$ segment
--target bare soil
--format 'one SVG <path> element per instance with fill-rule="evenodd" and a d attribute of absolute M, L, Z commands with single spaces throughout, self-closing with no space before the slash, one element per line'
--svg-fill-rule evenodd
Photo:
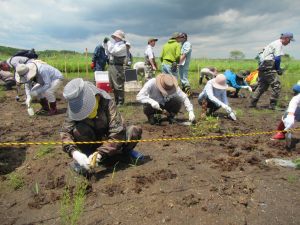
<path fill-rule="evenodd" d="M 88 225 L 99 224 L 126 224 L 131 225 L 152 224 L 208 224 L 254 225 L 273 224 L 300 224 L 300 175 L 299 170 L 269 166 L 265 164 L 265 159 L 274 157 L 285 158 L 295 158 L 300 156 L 300 143 L 291 151 L 285 150 L 285 142 L 269 141 L 270 135 L 255 135 L 256 136 L 222 138 L 198 141 L 172 141 L 139 143 L 136 148 L 147 156 L 144 164 L 134 165 L 130 161 L 117 158 L 97 169 L 96 174 L 90 178 L 84 210 L 79 223 Z M 72 189 L 78 176 L 70 170 L 69 163 L 73 160 L 62 151 L 61 145 L 56 145 L 52 152 L 42 157 L 36 157 L 41 146 L 0 147 L 0 224 L 60 224 L 60 208 L 62 196 L 66 186 Z M 25 106 L 14 100 L 14 92 L 9 90 L 1 101 L 0 142 L 59 141 L 59 131 L 65 116 L 66 105 L 62 97 L 58 104 L 60 114 L 51 117 L 45 116 L 28 117 Z M 228 133 L 245 133 L 275 130 L 283 112 L 260 109 L 254 110 L 247 108 L 248 98 L 230 99 L 233 108 L 242 111 L 235 122 L 228 119 L 220 112 L 220 130 L 206 135 L 220 135 Z M 150 126 L 142 112 L 142 106 L 134 103 L 135 94 L 127 94 L 127 105 L 120 110 L 128 124 L 140 124 L 143 128 L 143 139 L 187 137 L 191 135 L 191 127 L 163 122 L 161 126 Z M 8 176 L 12 171 L 23 177 L 25 185 L 16 191 L 11 186 Z M 262 108 L 268 105 L 268 92 L 259 103 Z M 192 98 L 198 119 L 200 111 L 196 98 Z M 188 117 L 183 108 L 178 117 L 183 119 Z M 33 190 L 37 183 L 39 188 L 39 193 Z M 298 140 L 300 135 L 297 133 L 293 136 Z"/>

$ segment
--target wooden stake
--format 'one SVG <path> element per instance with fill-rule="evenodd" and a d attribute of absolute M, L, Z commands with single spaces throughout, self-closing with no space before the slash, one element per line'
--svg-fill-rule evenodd
<path fill-rule="evenodd" d="M 85 51 L 86 61 L 86 77 L 88 80 L 88 50 L 86 47 Z"/>
<path fill-rule="evenodd" d="M 80 71 L 79 64 L 79 60 L 77 63 L 78 72 L 78 76 L 79 78 Z"/>
<path fill-rule="evenodd" d="M 66 55 L 65 56 L 65 75 L 67 79 L 67 68 Z"/>

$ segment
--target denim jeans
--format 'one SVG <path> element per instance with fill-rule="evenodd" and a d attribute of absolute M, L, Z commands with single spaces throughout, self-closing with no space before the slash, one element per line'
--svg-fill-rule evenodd
<path fill-rule="evenodd" d="M 172 72 L 171 67 L 171 65 L 167 64 L 162 64 L 162 69 L 161 69 L 163 73 L 174 75 L 177 79 L 178 73 L 177 75 L 177 70 L 176 72 Z"/>
<path fill-rule="evenodd" d="M 189 64 L 185 65 L 180 65 L 179 68 L 180 82 L 181 80 L 182 87 L 188 87 L 186 86 L 190 87 L 190 84 L 188 80 L 188 74 Z"/>

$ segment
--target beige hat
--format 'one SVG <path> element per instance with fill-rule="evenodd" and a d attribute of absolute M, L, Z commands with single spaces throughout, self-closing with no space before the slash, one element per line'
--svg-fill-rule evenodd
<path fill-rule="evenodd" d="M 125 33 L 121 30 L 116 30 L 111 36 L 112 38 L 117 37 L 121 39 L 121 40 L 125 40 Z"/>
<path fill-rule="evenodd" d="M 172 76 L 174 75 L 164 74 L 159 74 L 156 78 L 156 85 L 160 92 L 165 96 L 171 95 L 175 93 L 177 91 L 178 83 L 176 77 Z"/>
<path fill-rule="evenodd" d="M 37 72 L 37 67 L 35 63 L 31 62 L 30 62 L 26 64 L 21 64 L 17 65 L 16 70 L 15 76 L 16 82 L 21 83 L 25 83 L 31 80 L 36 76 Z"/>
<path fill-rule="evenodd" d="M 178 32 L 174 32 L 171 37 L 171 39 L 175 39 L 179 37 L 180 37 L 180 33 Z"/>
<path fill-rule="evenodd" d="M 227 89 L 228 87 L 228 85 L 226 83 L 226 78 L 224 74 L 219 74 L 213 79 L 212 80 L 212 84 L 214 88 L 221 89 L 221 90 L 223 89 Z"/>
<path fill-rule="evenodd" d="M 158 41 L 158 39 L 153 37 L 152 37 L 148 39 L 148 44 L 152 41 L 156 41 L 154 42 Z"/>

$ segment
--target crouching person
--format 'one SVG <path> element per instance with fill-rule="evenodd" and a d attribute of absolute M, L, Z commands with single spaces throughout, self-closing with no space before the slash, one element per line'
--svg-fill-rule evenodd
<path fill-rule="evenodd" d="M 120 114 L 118 111 L 114 102 L 106 92 L 97 88 L 91 83 L 80 78 L 77 78 L 70 81 L 64 88 L 63 95 L 68 104 L 67 116 L 61 130 L 60 134 L 63 144 L 63 150 L 69 154 L 75 161 L 70 165 L 78 172 L 89 171 L 94 165 L 92 164 L 94 157 L 98 163 L 102 159 L 117 154 L 134 154 L 139 153 L 133 150 L 137 143 L 138 142 L 126 143 L 117 143 L 89 144 L 79 145 L 67 143 L 67 142 L 96 141 L 130 140 L 141 140 L 142 130 L 139 126 L 132 126 L 126 127 Z"/>
<path fill-rule="evenodd" d="M 229 105 L 226 93 L 226 90 L 228 87 L 226 83 L 226 78 L 223 74 L 219 74 L 214 78 L 208 81 L 204 88 L 204 89 L 200 94 L 198 98 L 198 102 L 202 107 L 202 112 L 201 117 L 205 117 L 207 115 L 211 115 L 215 113 L 220 107 L 224 108 L 229 115 L 233 120 L 236 120 L 236 117 L 234 113 Z"/>
<path fill-rule="evenodd" d="M 278 125 L 277 130 L 278 132 L 270 139 L 273 140 L 284 140 L 285 138 L 285 133 L 284 131 L 291 129 L 294 125 L 295 121 L 300 121 L 300 81 L 298 81 L 298 83 L 293 86 L 294 97 L 291 100 L 289 104 L 288 108 L 279 124 Z"/>
<path fill-rule="evenodd" d="M 173 123 L 175 115 L 179 112 L 183 103 L 186 109 L 189 113 L 189 121 L 194 122 L 195 120 L 195 116 L 193 110 L 193 106 L 189 100 L 186 94 L 178 87 L 178 83 L 176 77 L 166 74 L 161 74 L 154 78 L 153 78 L 146 82 L 143 88 L 141 89 L 136 98 L 138 102 L 144 103 L 144 113 L 147 117 L 150 124 L 154 125 L 160 123 L 160 119 L 154 115 L 159 115 L 165 112 L 169 121 L 169 123 Z"/>
<path fill-rule="evenodd" d="M 13 74 L 9 71 L 1 70 L 0 68 L 0 80 L 3 81 L 3 84 L 5 88 L 5 90 L 12 90 L 12 87 L 16 85 L 16 82 L 15 82 Z"/>
<path fill-rule="evenodd" d="M 26 91 L 26 104 L 28 108 L 31 108 L 31 104 L 32 98 L 38 98 L 42 107 L 36 114 L 47 114 L 51 116 L 57 114 L 56 93 L 63 82 L 64 77 L 59 70 L 43 62 L 39 61 L 31 61 L 25 64 L 19 64 L 16 68 L 16 80 L 21 83 L 26 83 L 25 87 Z"/>

